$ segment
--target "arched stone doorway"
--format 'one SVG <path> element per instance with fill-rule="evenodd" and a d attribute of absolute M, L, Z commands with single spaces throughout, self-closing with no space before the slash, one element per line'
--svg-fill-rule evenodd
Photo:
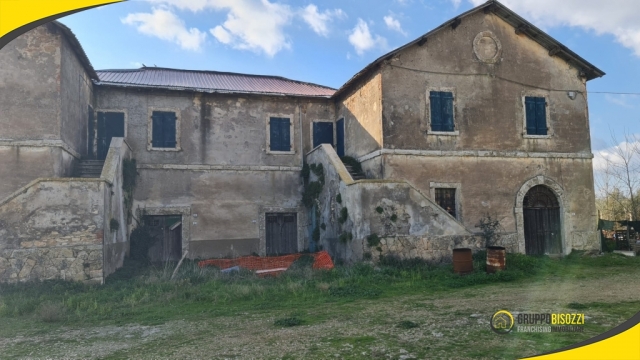
<path fill-rule="evenodd" d="M 525 253 L 529 255 L 562 254 L 562 248 L 561 213 L 559 199 L 550 188 L 544 185 L 536 185 L 531 188 L 524 197 L 522 207 L 523 211 L 525 246 Z"/>

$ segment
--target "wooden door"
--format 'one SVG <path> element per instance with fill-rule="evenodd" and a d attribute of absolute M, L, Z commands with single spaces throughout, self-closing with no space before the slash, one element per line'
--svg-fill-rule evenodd
<path fill-rule="evenodd" d="M 538 185 L 529 190 L 524 199 L 523 208 L 525 239 L 525 245 L 526 255 L 562 254 L 562 249 L 560 210 L 558 200 L 554 193 L 548 188 L 542 185 Z"/>
<path fill-rule="evenodd" d="M 297 213 L 268 213 L 266 216 L 266 254 L 269 256 L 281 255 L 295 253 L 298 251 L 297 242 Z"/>
<path fill-rule="evenodd" d="M 104 160 L 107 155 L 111 140 L 114 137 L 124 137 L 125 132 L 124 127 L 125 126 L 124 119 L 124 113 L 118 112 L 98 112 L 97 131 L 97 160 Z"/>
<path fill-rule="evenodd" d="M 333 138 L 333 123 L 329 122 L 313 122 L 313 149 L 321 144 L 325 143 L 329 144 L 333 146 L 334 141 Z"/>
<path fill-rule="evenodd" d="M 338 156 L 340 157 L 344 157 L 345 155 L 345 126 L 344 117 L 336 122 L 336 151 Z"/>

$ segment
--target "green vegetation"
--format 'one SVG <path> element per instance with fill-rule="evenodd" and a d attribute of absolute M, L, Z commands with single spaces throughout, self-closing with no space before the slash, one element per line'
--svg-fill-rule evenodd
<path fill-rule="evenodd" d="M 340 236 L 339 237 L 339 241 L 342 243 L 346 243 L 352 240 L 353 238 L 353 237 L 352 233 L 348 232 L 342 232 Z"/>
<path fill-rule="evenodd" d="M 122 165 L 122 175 L 123 181 L 122 186 L 123 192 L 125 213 L 127 214 L 127 224 L 131 223 L 132 214 L 133 196 L 137 180 L 137 166 L 136 159 L 124 159 Z"/>
<path fill-rule="evenodd" d="M 195 356 L 173 351 L 189 351 L 193 344 L 204 347 L 213 358 L 229 338 L 248 332 L 246 343 L 263 348 L 280 337 L 263 337 L 262 334 L 293 326 L 304 326 L 305 332 L 295 335 L 309 353 L 308 358 L 323 357 L 323 348 L 339 354 L 348 343 L 352 352 L 342 358 L 372 358 L 381 346 L 391 358 L 397 358 L 401 348 L 420 358 L 473 358 L 517 358 L 567 346 L 608 330 L 634 314 L 640 307 L 639 301 L 622 303 L 613 298 L 607 303 L 576 297 L 567 299 L 564 304 L 528 303 L 530 309 L 558 307 L 557 311 L 573 309 L 590 315 L 585 333 L 496 335 L 473 317 L 486 318 L 497 309 L 478 298 L 486 296 L 524 297 L 513 300 L 515 304 L 530 298 L 530 291 L 548 291 L 551 297 L 557 284 L 588 284 L 574 287 L 589 293 L 589 286 L 594 280 L 606 285 L 612 277 L 627 279 L 623 288 L 630 287 L 629 280 L 640 276 L 640 258 L 609 254 L 593 257 L 577 252 L 560 259 L 507 254 L 507 270 L 492 275 L 484 273 L 485 253 L 474 254 L 474 273 L 463 277 L 453 274 L 451 265 L 439 266 L 428 265 L 422 259 L 402 260 L 386 256 L 376 265 L 362 263 L 351 266 L 338 266 L 331 270 L 312 270 L 312 256 L 303 256 L 286 272 L 275 278 L 260 278 L 247 270 L 225 274 L 214 268 L 200 269 L 195 262 L 186 260 L 173 281 L 169 280 L 176 264 L 155 266 L 129 260 L 102 285 L 57 281 L 34 283 L 0 284 L 0 338 L 11 339 L 18 336 L 55 338 L 68 329 L 79 329 L 80 334 L 114 325 L 125 331 L 134 325 L 162 329 L 184 323 L 184 328 L 156 340 L 129 340 L 135 347 L 129 350 L 115 350 L 99 357 L 120 358 Z M 3 350 L 6 357 L 56 357 L 51 342 L 9 340 Z M 89 346 L 101 338 L 77 340 L 59 340 L 70 346 Z M 401 339 L 404 333 L 425 337 L 423 341 L 408 342 Z M 290 357 L 299 358 L 302 350 L 292 350 Z M 423 332 L 423 321 L 429 321 L 429 331 Z M 375 329 L 390 329 L 377 335 Z M 270 336 L 293 336 L 276 333 Z M 460 341 L 470 345 L 461 348 Z M 314 354 L 312 343 L 318 347 Z M 215 338 L 215 349 L 210 345 Z"/>
<path fill-rule="evenodd" d="M 336 198 L 336 202 L 340 204 L 342 203 L 342 201 L 341 194 L 337 194 Z"/>
<path fill-rule="evenodd" d="M 380 214 L 382 214 L 384 210 L 382 207 L 378 206 L 376 209 L 376 212 Z"/>
<path fill-rule="evenodd" d="M 367 242 L 370 248 L 371 247 L 375 247 L 379 245 L 380 243 L 380 237 L 375 233 L 370 235 L 367 238 Z"/>
<path fill-rule="evenodd" d="M 354 158 L 349 156 L 345 156 L 340 158 L 345 165 L 351 166 L 353 170 L 357 173 L 363 173 L 363 170 L 360 162 Z"/>
<path fill-rule="evenodd" d="M 348 217 L 348 209 L 345 207 L 343 207 L 340 212 L 340 214 L 338 220 L 340 224 L 344 224 L 347 221 Z"/>
<path fill-rule="evenodd" d="M 111 219 L 109 225 L 110 231 L 113 232 L 117 231 L 119 228 L 119 223 L 116 219 L 112 218 Z"/>
<path fill-rule="evenodd" d="M 392 214 L 390 218 L 390 219 L 392 222 L 396 222 L 398 217 L 397 218 L 397 214 Z"/>

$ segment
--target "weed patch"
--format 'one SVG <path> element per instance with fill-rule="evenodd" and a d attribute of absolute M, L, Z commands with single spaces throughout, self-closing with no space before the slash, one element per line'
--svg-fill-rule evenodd
<path fill-rule="evenodd" d="M 302 325 L 304 322 L 303 320 L 297 317 L 287 317 L 285 318 L 280 318 L 275 320 L 274 323 L 275 326 L 286 327 L 290 327 Z"/>

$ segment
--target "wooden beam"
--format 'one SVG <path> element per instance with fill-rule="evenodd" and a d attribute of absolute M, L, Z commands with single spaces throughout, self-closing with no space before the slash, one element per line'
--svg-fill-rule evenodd
<path fill-rule="evenodd" d="M 486 6 L 483 10 L 485 14 L 487 14 L 491 13 L 495 11 L 495 5 L 493 4 L 489 4 L 491 5 Z"/>
<path fill-rule="evenodd" d="M 525 24 L 520 24 L 515 30 L 515 34 L 519 35 L 530 29 L 530 27 L 529 26 Z"/>
<path fill-rule="evenodd" d="M 459 25 L 460 25 L 461 21 L 460 19 L 456 17 L 452 22 L 451 24 L 451 28 L 455 30 Z"/>

